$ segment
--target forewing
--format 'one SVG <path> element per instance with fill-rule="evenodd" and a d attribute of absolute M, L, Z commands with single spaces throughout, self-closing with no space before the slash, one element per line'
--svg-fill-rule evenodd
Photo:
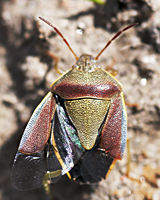
<path fill-rule="evenodd" d="M 46 160 L 44 152 L 45 147 L 47 142 L 50 135 L 51 123 L 55 109 L 56 105 L 55 100 L 51 92 L 49 92 L 35 110 L 30 119 L 25 130 L 20 143 L 14 162 L 11 175 L 12 186 L 18 190 L 29 190 L 37 188 L 41 186 L 44 174 L 45 174 L 47 169 L 46 166 Z"/>
<path fill-rule="evenodd" d="M 56 103 L 54 98 L 51 92 L 49 92 L 37 107 L 31 117 L 26 127 L 21 140 L 18 150 L 23 153 L 28 154 L 32 154 L 34 153 L 42 150 L 47 142 L 50 135 L 51 122 L 54 112 L 56 108 Z"/>
<path fill-rule="evenodd" d="M 123 97 L 123 93 L 120 94 L 115 96 L 111 99 L 111 103 L 108 114 L 104 123 L 101 134 L 101 139 L 100 144 L 101 146 L 105 151 L 108 155 L 115 159 L 122 159 L 125 148 L 127 131 L 127 117 L 124 100 Z"/>

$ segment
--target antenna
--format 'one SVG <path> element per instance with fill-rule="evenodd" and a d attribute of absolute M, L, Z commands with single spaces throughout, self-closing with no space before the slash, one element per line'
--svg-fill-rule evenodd
<path fill-rule="evenodd" d="M 136 23 L 132 24 L 128 26 L 121 30 L 113 36 L 111 40 L 109 40 L 107 44 L 105 46 L 95 58 L 95 60 L 98 60 L 99 57 L 103 52 L 112 42 L 114 40 L 119 36 L 125 31 L 138 24 L 139 23 Z"/>
<path fill-rule="evenodd" d="M 39 17 L 39 18 L 53 28 L 57 34 L 61 37 L 70 50 L 73 54 L 75 57 L 77 61 L 78 59 L 78 57 L 70 46 L 66 39 L 64 38 L 61 32 L 48 21 L 45 19 L 41 17 Z"/>

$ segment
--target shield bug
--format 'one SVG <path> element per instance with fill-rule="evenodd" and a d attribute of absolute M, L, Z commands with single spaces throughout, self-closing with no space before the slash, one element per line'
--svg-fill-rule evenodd
<path fill-rule="evenodd" d="M 100 67 L 97 63 L 98 58 L 114 39 L 118 37 L 121 33 L 134 26 L 135 24 L 128 26 L 119 32 L 110 40 L 96 57 L 86 54 L 84 54 L 78 57 L 58 29 L 45 19 L 39 18 L 49 25 L 60 35 L 75 57 L 76 63 L 73 67 L 58 78 L 51 86 L 51 90 L 44 98 L 35 110 L 30 119 L 23 134 L 14 162 L 11 175 L 12 185 L 19 190 L 30 190 L 40 187 L 43 181 L 44 176 L 49 178 L 53 183 L 59 180 L 62 175 L 67 174 L 68 177 L 80 183 L 92 183 L 97 182 L 106 177 L 113 167 L 117 159 L 122 159 L 125 147 L 127 128 L 127 117 L 121 83 L 109 73 Z"/>

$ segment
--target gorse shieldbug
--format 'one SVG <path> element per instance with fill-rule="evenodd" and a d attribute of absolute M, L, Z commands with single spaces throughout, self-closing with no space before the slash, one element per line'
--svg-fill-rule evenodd
<path fill-rule="evenodd" d="M 46 172 L 53 183 L 59 180 L 62 175 L 67 174 L 68 177 L 80 183 L 92 183 L 97 182 L 106 177 L 113 167 L 117 159 L 122 159 L 126 143 L 127 119 L 121 83 L 109 73 L 97 65 L 97 61 L 102 52 L 109 46 L 109 44 L 123 32 L 135 25 L 134 23 L 120 31 L 112 38 L 95 58 L 90 55 L 84 54 L 79 57 L 76 55 L 66 40 L 56 27 L 43 18 L 39 18 L 51 26 L 62 38 L 76 58 L 76 64 L 69 70 L 58 78 L 51 86 L 51 90 L 44 98 L 35 110 L 30 119 L 27 125 L 21 140 L 14 162 L 12 170 L 11 178 L 14 188 L 21 190 L 30 190 L 41 186 Z"/>

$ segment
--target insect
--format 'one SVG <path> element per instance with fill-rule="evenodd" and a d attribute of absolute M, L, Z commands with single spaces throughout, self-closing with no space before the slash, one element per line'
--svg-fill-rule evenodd
<path fill-rule="evenodd" d="M 12 170 L 11 179 L 13 187 L 19 190 L 30 190 L 40 187 L 46 174 L 52 183 L 58 181 L 66 173 L 70 179 L 80 183 L 91 183 L 98 182 L 106 177 L 112 169 L 117 159 L 122 159 L 126 143 L 127 125 L 127 117 L 123 95 L 122 86 L 120 82 L 109 73 L 100 67 L 97 63 L 98 58 L 114 39 L 118 37 L 121 33 L 137 24 L 130 25 L 120 31 L 110 40 L 96 57 L 86 54 L 84 54 L 78 57 L 58 29 L 45 19 L 39 18 L 49 25 L 60 35 L 75 57 L 76 63 L 73 67 L 58 78 L 51 86 L 51 90 L 44 98 L 34 111 L 24 131 L 14 162 Z"/>

